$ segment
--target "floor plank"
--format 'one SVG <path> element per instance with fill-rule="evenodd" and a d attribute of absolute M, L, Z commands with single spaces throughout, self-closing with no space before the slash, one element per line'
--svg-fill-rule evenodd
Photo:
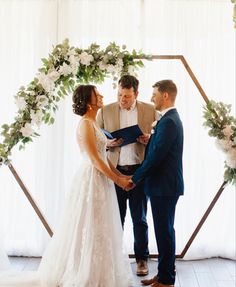
<path fill-rule="evenodd" d="M 175 287 L 236 287 L 236 261 L 226 259 L 218 258 L 213 258 L 209 259 L 192 261 L 177 260 L 176 263 L 176 282 Z M 40 258 L 11 257 L 10 256 L 10 260 L 12 269 L 19 271 L 27 270 L 30 271 L 37 270 L 40 263 Z M 156 275 L 157 269 L 157 260 L 149 260 L 149 275 L 144 277 L 139 277 L 135 275 L 136 266 L 135 259 L 130 260 L 132 270 L 134 275 L 134 287 L 138 287 L 142 286 L 140 280 L 146 278 L 150 278 Z"/>

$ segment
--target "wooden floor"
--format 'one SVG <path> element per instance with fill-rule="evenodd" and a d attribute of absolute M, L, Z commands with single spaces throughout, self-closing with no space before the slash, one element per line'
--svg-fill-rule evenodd
<path fill-rule="evenodd" d="M 177 260 L 176 263 L 177 274 L 175 287 L 236 287 L 236 261 L 228 260 L 227 259 L 213 258 L 213 259 L 190 261 L 183 261 Z M 40 262 L 40 258 L 30 258 L 14 257 L 10 257 L 12 269 L 17 270 L 37 270 Z M 134 287 L 142 286 L 140 283 L 141 278 L 135 275 L 136 264 L 135 264 L 134 260 L 130 260 L 131 264 L 134 275 Z M 149 260 L 149 266 L 150 272 L 148 278 L 156 274 L 156 270 L 157 262 L 154 260 Z"/>

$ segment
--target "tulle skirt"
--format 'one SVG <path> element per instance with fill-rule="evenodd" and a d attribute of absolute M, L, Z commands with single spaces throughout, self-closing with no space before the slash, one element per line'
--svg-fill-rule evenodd
<path fill-rule="evenodd" d="M 87 161 L 84 161 L 80 169 L 76 174 L 73 181 L 71 191 L 68 196 L 59 227 L 56 231 L 47 248 L 37 272 L 22 272 L 16 274 L 12 272 L 4 273 L 0 273 L 0 286 L 31 287 L 110 287 L 127 287 L 132 285 L 132 274 L 127 254 L 123 251 L 122 236 L 122 229 L 114 184 L 104 176 Z"/>

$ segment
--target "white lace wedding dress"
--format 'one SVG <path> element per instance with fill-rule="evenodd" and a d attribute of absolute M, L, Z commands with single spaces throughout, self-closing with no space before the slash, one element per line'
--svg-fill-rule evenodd
<path fill-rule="evenodd" d="M 0 286 L 32 287 L 127 287 L 132 285 L 130 264 L 128 260 L 128 256 L 123 253 L 122 242 L 122 230 L 114 184 L 94 167 L 83 148 L 81 139 L 79 145 L 82 155 L 82 159 L 72 185 L 72 189 L 68 197 L 61 223 L 44 254 L 38 272 L 23 272 L 15 274 L 10 273 L 6 274 L 0 273 Z M 106 162 L 106 138 L 97 125 L 93 122 L 95 132 L 97 148 L 101 158 Z"/>

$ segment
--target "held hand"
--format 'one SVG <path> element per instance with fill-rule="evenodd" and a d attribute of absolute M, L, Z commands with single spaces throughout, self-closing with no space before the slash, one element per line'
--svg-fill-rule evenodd
<path fill-rule="evenodd" d="M 130 179 L 123 176 L 118 176 L 117 181 L 116 179 L 116 184 L 122 188 L 123 189 L 125 189 L 127 185 L 128 187 L 130 180 Z"/>
<path fill-rule="evenodd" d="M 123 139 L 122 138 L 118 139 L 115 138 L 111 140 L 107 140 L 107 145 L 108 149 L 110 147 L 116 147 L 120 146 L 123 142 Z"/>
<path fill-rule="evenodd" d="M 125 189 L 127 192 L 131 190 L 136 186 L 132 181 L 133 180 L 129 179 L 129 183 L 128 184 L 125 188 Z"/>
<path fill-rule="evenodd" d="M 147 145 L 148 142 L 150 138 L 150 134 L 144 134 L 140 136 L 137 138 L 137 141 L 145 145 Z"/>
<path fill-rule="evenodd" d="M 131 179 L 132 177 L 132 175 L 125 175 L 121 173 L 120 172 L 120 176 L 124 178 Z"/>

